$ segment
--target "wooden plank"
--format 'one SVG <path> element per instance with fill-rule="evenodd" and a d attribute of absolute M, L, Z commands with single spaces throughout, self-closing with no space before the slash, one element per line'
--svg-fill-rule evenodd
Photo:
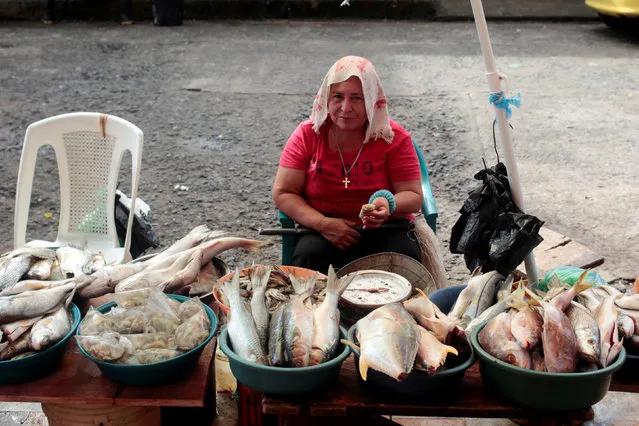
<path fill-rule="evenodd" d="M 611 391 L 626 392 L 635 393 L 639 393 L 639 372 L 635 371 L 626 371 L 623 367 L 621 370 L 614 374 L 609 389 Z"/>
<path fill-rule="evenodd" d="M 196 367 L 184 380 L 176 383 L 153 387 L 130 387 L 117 384 L 104 377 L 98 367 L 79 352 L 77 345 L 70 341 L 59 368 L 50 375 L 31 382 L 9 385 L 0 385 L 0 401 L 13 402 L 37 402 L 71 404 L 183 407 L 203 407 L 208 381 L 210 380 L 216 339 L 212 339 L 203 352 Z"/>
<path fill-rule="evenodd" d="M 540 228 L 540 235 L 545 239 L 533 251 L 537 265 L 539 278 L 541 278 L 550 270 L 558 266 L 572 266 L 585 269 L 595 267 L 604 263 L 604 258 L 587 247 L 565 236 L 546 227 Z M 523 261 L 516 269 L 517 273 L 522 277 L 526 277 L 526 273 Z"/>
<path fill-rule="evenodd" d="M 286 398 L 263 396 L 263 412 L 269 414 L 288 414 L 295 410 L 302 414 L 308 413 L 355 416 L 371 414 L 443 417 L 502 418 L 518 418 L 572 420 L 589 420 L 595 417 L 592 409 L 555 413 L 546 413 L 514 406 L 502 399 L 489 393 L 483 386 L 477 363 L 467 371 L 459 391 L 455 394 L 447 394 L 440 397 L 418 398 L 395 397 L 383 394 L 369 387 L 360 379 L 351 356 L 343 363 L 338 382 L 325 391 L 311 395 Z"/>

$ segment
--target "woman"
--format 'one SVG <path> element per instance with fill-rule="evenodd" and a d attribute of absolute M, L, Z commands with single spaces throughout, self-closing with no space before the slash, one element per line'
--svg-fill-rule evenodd
<path fill-rule="evenodd" d="M 420 210 L 423 200 L 419 162 L 409 133 L 401 126 L 390 119 L 382 86 L 373 65 L 365 58 L 348 56 L 339 60 L 329 69 L 315 99 L 310 119 L 301 123 L 290 137 L 282 153 L 273 188 L 273 198 L 277 208 L 301 225 L 318 231 L 299 237 L 293 256 L 292 264 L 326 273 L 329 265 L 340 267 L 360 257 L 385 251 L 400 252 L 421 261 L 419 243 L 410 233 L 412 213 Z"/>

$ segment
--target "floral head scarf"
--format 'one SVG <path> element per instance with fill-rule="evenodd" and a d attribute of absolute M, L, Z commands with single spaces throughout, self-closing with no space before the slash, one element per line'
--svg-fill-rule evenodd
<path fill-rule="evenodd" d="M 358 77 L 362 84 L 368 123 L 364 144 L 372 139 L 382 138 L 390 144 L 394 136 L 390 123 L 390 118 L 387 108 L 387 101 L 378 75 L 372 63 L 365 58 L 354 56 L 347 56 L 340 59 L 329 69 L 315 98 L 310 119 L 313 123 L 313 129 L 317 134 L 328 117 L 328 98 L 331 85 L 345 81 L 353 76 Z"/>

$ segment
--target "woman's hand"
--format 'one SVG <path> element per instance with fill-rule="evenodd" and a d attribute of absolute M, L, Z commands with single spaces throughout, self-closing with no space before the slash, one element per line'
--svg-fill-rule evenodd
<path fill-rule="evenodd" d="M 375 206 L 375 210 L 369 212 L 362 218 L 363 224 L 364 229 L 374 229 L 378 228 L 390 218 L 390 206 L 388 200 L 384 197 L 378 197 L 373 200 L 372 204 Z"/>
<path fill-rule="evenodd" d="M 354 222 L 339 218 L 328 218 L 328 217 L 323 220 L 320 228 L 318 229 L 323 237 L 330 241 L 334 245 L 343 251 L 356 244 L 360 236 L 359 232 L 351 228 L 357 224 Z"/>

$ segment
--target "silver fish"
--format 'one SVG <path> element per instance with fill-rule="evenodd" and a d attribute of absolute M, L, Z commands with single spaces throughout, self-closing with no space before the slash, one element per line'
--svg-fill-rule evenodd
<path fill-rule="evenodd" d="M 49 289 L 70 283 L 74 279 L 65 279 L 67 280 L 55 281 L 27 280 L 20 281 L 13 286 L 5 289 L 0 292 L 0 296 L 16 294 L 22 293 L 28 291 L 33 291 L 38 290 Z"/>
<path fill-rule="evenodd" d="M 22 293 L 15 296 L 4 297 L 0 297 L 0 323 L 8 323 L 41 315 L 54 311 L 66 300 L 73 297 L 77 285 L 74 283 L 69 283 L 55 288 Z"/>
<path fill-rule="evenodd" d="M 11 251 L 2 255 L 2 258 L 13 258 L 25 255 L 31 257 L 38 259 L 56 259 L 56 254 L 54 250 L 48 248 L 34 247 L 30 247 L 26 246 Z"/>
<path fill-rule="evenodd" d="M 589 309 L 574 301 L 572 301 L 566 310 L 566 314 L 570 321 L 574 330 L 577 341 L 577 355 L 583 360 L 590 362 L 598 362 L 601 349 L 599 328 L 595 317 Z"/>
<path fill-rule="evenodd" d="M 266 350 L 268 343 L 269 319 L 269 313 L 266 305 L 265 294 L 267 284 L 271 273 L 271 269 L 260 265 L 253 272 L 251 279 L 253 293 L 251 299 L 251 311 L 262 347 Z"/>
<path fill-rule="evenodd" d="M 0 360 L 8 360 L 28 351 L 29 351 L 29 347 L 28 343 L 30 331 L 24 334 L 17 340 L 4 347 L 0 353 Z"/>
<path fill-rule="evenodd" d="M 379 371 L 399 381 L 405 380 L 412 370 L 420 345 L 420 337 L 415 320 L 399 303 L 392 303 L 376 309 L 356 323 L 356 337 L 360 344 L 359 372 L 363 380 L 367 380 L 367 373 L 369 368 Z"/>
<path fill-rule="evenodd" d="M 31 331 L 29 341 L 29 346 L 32 350 L 39 351 L 44 349 L 60 341 L 71 329 L 72 325 L 72 320 L 67 306 L 62 306 L 54 313 L 48 315 L 34 324 Z"/>
<path fill-rule="evenodd" d="M 497 291 L 499 284 L 505 278 L 496 271 L 492 271 L 477 277 L 474 277 L 468 284 L 469 287 L 473 286 L 475 289 L 470 303 L 461 318 L 462 322 L 462 325 L 467 325 L 474 319 L 495 303 Z"/>
<path fill-rule="evenodd" d="M 162 252 L 158 254 L 151 259 L 150 264 L 158 263 L 170 256 L 192 248 L 202 243 L 206 240 L 214 239 L 222 236 L 225 233 L 221 231 L 212 231 L 205 225 L 199 225 L 194 228 L 185 236 L 172 244 L 172 245 Z"/>
<path fill-rule="evenodd" d="M 290 277 L 295 293 L 291 297 L 286 305 L 284 336 L 285 348 L 287 352 L 287 356 L 294 367 L 303 367 L 308 366 L 310 359 L 314 337 L 314 317 L 312 308 L 305 304 L 306 299 L 310 297 L 313 292 L 317 274 L 307 280 L 298 279 L 291 275 Z"/>
<path fill-rule="evenodd" d="M 461 319 L 463 314 L 468 308 L 476 294 L 479 292 L 480 288 L 479 284 L 481 283 L 482 277 L 480 273 L 480 268 L 475 269 L 467 286 L 462 290 L 447 316 L 453 319 Z"/>
<path fill-rule="evenodd" d="M 512 303 L 517 299 L 523 298 L 523 293 L 526 286 L 520 285 L 517 290 L 504 298 L 503 300 L 499 301 L 487 309 L 469 323 L 464 330 L 468 337 L 474 329 L 485 321 L 495 317 L 500 314 L 507 311 Z"/>
<path fill-rule="evenodd" d="M 28 272 L 31 262 L 31 256 L 27 255 L 21 255 L 16 257 L 4 259 L 0 268 L 0 290 L 2 290 L 13 286 Z"/>
<path fill-rule="evenodd" d="M 284 332 L 284 326 L 286 319 L 285 315 L 286 307 L 285 305 L 280 305 L 271 316 L 269 327 L 268 354 L 269 362 L 270 366 L 283 366 L 289 364 L 285 348 L 283 330 Z"/>
<path fill-rule="evenodd" d="M 223 290 L 230 304 L 230 319 L 228 325 L 228 332 L 230 337 L 234 352 L 246 360 L 260 364 L 267 364 L 267 359 L 259 339 L 253 318 L 244 301 L 240 293 L 239 271 L 237 268 L 231 280 L 224 283 Z"/>
<path fill-rule="evenodd" d="M 339 333 L 340 312 L 338 308 L 338 303 L 342 294 L 355 277 L 355 274 L 338 279 L 335 272 L 331 264 L 328 271 L 327 290 L 324 301 L 316 307 L 313 313 L 314 321 L 314 334 L 310 358 L 309 365 L 317 365 L 329 360 L 333 356 L 338 344 L 339 338 Z"/>
<path fill-rule="evenodd" d="M 66 278 L 72 278 L 85 274 L 83 268 L 92 257 L 91 253 L 85 250 L 81 250 L 73 247 L 65 246 L 66 247 L 61 247 L 56 250 L 56 255 L 62 272 Z"/>
<path fill-rule="evenodd" d="M 53 259 L 39 259 L 33 263 L 27 272 L 26 276 L 28 279 L 41 280 L 46 280 L 50 277 L 51 273 L 51 269 L 53 264 Z"/>

